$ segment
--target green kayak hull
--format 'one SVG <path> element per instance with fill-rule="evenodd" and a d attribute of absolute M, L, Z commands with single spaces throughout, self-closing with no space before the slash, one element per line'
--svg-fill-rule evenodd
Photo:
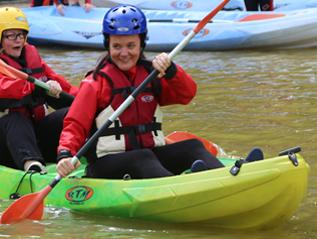
<path fill-rule="evenodd" d="M 309 166 L 300 154 L 296 154 L 298 166 L 293 163 L 287 155 L 243 164 L 238 174 L 234 176 L 229 172 L 235 161 L 234 159 L 221 159 L 227 167 L 217 169 L 168 177 L 151 179 L 127 180 L 93 179 L 83 178 L 84 171 L 83 166 L 69 177 L 62 180 L 49 194 L 45 200 L 46 206 L 69 208 L 71 211 L 93 215 L 99 215 L 120 217 L 171 223 L 199 223 L 214 227 L 233 228 L 237 229 L 270 227 L 278 225 L 291 217 L 298 208 L 306 193 L 308 180 Z M 0 199 L 9 199 L 10 195 L 18 190 L 19 195 L 23 195 L 39 191 L 48 185 L 56 175 L 55 165 L 50 165 L 48 174 L 42 176 L 38 173 L 28 174 L 21 180 L 25 173 L 22 171 L 0 166 L 0 178 L 1 182 Z"/>

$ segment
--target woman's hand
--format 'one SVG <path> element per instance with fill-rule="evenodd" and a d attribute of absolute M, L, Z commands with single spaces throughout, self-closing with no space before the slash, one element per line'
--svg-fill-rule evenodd
<path fill-rule="evenodd" d="M 95 6 L 89 3 L 86 3 L 84 6 L 84 8 L 87 13 L 91 11 L 91 9 Z"/>
<path fill-rule="evenodd" d="M 70 157 L 68 158 L 64 158 L 59 161 L 56 167 L 58 174 L 62 177 L 66 177 L 68 175 L 81 165 L 79 161 L 78 160 L 75 166 L 74 166 L 71 161 L 73 159 Z"/>
<path fill-rule="evenodd" d="M 48 93 L 51 97 L 52 96 L 56 98 L 59 98 L 60 96 L 61 91 L 62 93 L 62 89 L 59 83 L 58 82 L 53 80 L 50 80 L 46 82 L 50 89 L 49 89 Z"/>
<path fill-rule="evenodd" d="M 63 4 L 59 4 L 56 6 L 57 10 L 61 16 L 62 16 L 66 15 L 64 13 L 64 5 Z"/>
<path fill-rule="evenodd" d="M 158 54 L 160 55 L 155 56 L 152 62 L 153 67 L 160 72 L 158 76 L 160 78 L 164 76 L 167 69 L 171 64 L 171 60 L 169 59 L 168 54 L 164 53 Z"/>

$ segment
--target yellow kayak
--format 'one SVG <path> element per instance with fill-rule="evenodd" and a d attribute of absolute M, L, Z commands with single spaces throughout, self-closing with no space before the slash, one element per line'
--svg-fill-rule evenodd
<path fill-rule="evenodd" d="M 62 180 L 46 198 L 45 204 L 57 207 L 63 207 L 77 212 L 95 215 L 113 216 L 172 223 L 197 223 L 214 227 L 243 229 L 248 228 L 259 228 L 275 226 L 290 218 L 298 208 L 305 195 L 307 188 L 309 166 L 299 153 L 289 153 L 285 155 L 242 164 L 235 176 L 231 173 L 236 160 L 228 158 L 221 158 L 222 162 L 227 166 L 223 168 L 162 178 L 151 179 L 125 180 L 94 179 L 82 178 L 84 171 L 83 167 L 69 177 Z M 0 178 L 1 182 L 0 199 L 8 199 L 14 192 L 22 195 L 43 189 L 56 176 L 55 165 L 50 165 L 48 174 L 42 176 L 38 173 L 32 174 L 27 174 L 22 178 L 25 173 L 21 171 L 0 166 Z"/>

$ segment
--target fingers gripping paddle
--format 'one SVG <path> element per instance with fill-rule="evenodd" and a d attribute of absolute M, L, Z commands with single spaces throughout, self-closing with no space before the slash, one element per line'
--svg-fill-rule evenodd
<path fill-rule="evenodd" d="M 58 173 L 53 181 L 47 186 L 39 192 L 26 195 L 22 197 L 16 201 L 7 208 L 2 215 L 0 222 L 8 224 L 20 221 L 24 219 L 35 219 L 40 220 L 42 216 L 37 213 L 36 211 L 40 212 L 43 207 L 43 202 L 45 198 L 49 193 L 57 184 L 62 178 Z M 131 94 L 119 107 L 109 118 L 103 126 L 92 135 L 92 136 L 83 146 L 72 159 L 72 163 L 75 165 L 79 159 L 79 158 L 83 156 L 89 148 L 99 137 L 103 132 L 106 129 L 113 123 L 115 119 L 121 115 L 124 111 L 135 99 L 137 95 L 145 89 L 147 85 L 157 77 L 159 73 L 157 70 L 153 70 L 148 76 Z M 171 59 L 185 47 L 188 43 L 210 20 L 213 17 L 224 7 L 229 0 L 225 0 L 220 4 L 212 11 L 200 21 L 197 25 L 169 54 L 169 58 Z"/>
<path fill-rule="evenodd" d="M 37 86 L 48 91 L 50 90 L 50 86 L 46 83 L 35 78 L 11 66 L 7 64 L 2 60 L 0 58 L 0 73 L 1 73 L 9 77 L 16 79 L 16 78 L 21 79 L 23 79 L 35 84 Z M 74 98 L 75 97 L 63 91 L 60 93 L 60 97 L 64 99 L 66 104 L 70 105 L 72 102 Z"/>

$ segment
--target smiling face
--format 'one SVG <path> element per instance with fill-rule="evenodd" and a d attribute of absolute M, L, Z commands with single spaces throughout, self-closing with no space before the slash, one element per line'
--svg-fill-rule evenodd
<path fill-rule="evenodd" d="M 25 46 L 26 36 L 26 32 L 22 30 L 16 29 L 9 29 L 11 30 L 7 30 L 3 31 L 1 42 L 2 47 L 4 51 L 6 54 L 16 58 L 20 57 L 24 44 Z"/>
<path fill-rule="evenodd" d="M 136 65 L 141 53 L 141 43 L 140 36 L 136 34 L 137 35 L 110 35 L 109 40 L 109 50 L 112 61 L 116 64 L 119 69 L 123 71 L 127 71 L 129 70 Z"/>

